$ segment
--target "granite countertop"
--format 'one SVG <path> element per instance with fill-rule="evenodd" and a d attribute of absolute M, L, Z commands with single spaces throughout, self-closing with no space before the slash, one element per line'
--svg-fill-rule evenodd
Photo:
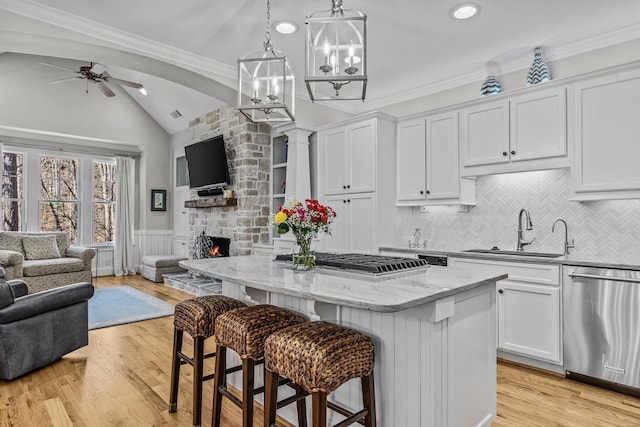
<path fill-rule="evenodd" d="M 467 258 L 490 260 L 515 262 L 538 263 L 562 265 L 582 266 L 602 268 L 623 269 L 629 269 L 640 270 L 640 258 L 626 256 L 618 257 L 603 255 L 597 256 L 589 254 L 572 253 L 567 256 L 563 255 L 553 258 L 535 256 L 519 255 L 511 255 L 496 253 L 479 253 L 450 250 L 444 250 L 416 249 L 393 247 L 380 247 L 379 251 L 390 251 L 398 253 L 405 253 L 408 255 L 445 255 L 450 257 Z"/>
<path fill-rule="evenodd" d="M 507 274 L 493 275 L 471 271 L 467 268 L 446 268 L 433 266 L 417 270 L 376 277 L 369 275 L 319 267 L 311 271 L 294 271 L 289 263 L 273 261 L 273 257 L 269 255 L 254 255 L 181 261 L 179 265 L 191 271 L 233 283 L 267 291 L 323 302 L 381 312 L 396 312 L 450 296 L 506 278 Z"/>

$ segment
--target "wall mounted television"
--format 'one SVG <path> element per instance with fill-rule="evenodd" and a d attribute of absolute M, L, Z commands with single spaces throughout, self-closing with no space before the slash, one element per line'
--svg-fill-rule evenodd
<path fill-rule="evenodd" d="M 185 147 L 185 154 L 188 171 L 190 188 L 220 188 L 230 184 L 230 180 L 225 147 L 223 136 L 220 135 Z"/>

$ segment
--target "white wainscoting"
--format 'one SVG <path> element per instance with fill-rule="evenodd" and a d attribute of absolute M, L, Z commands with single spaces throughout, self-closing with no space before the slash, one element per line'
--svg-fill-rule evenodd
<path fill-rule="evenodd" d="M 141 264 L 140 260 L 145 256 L 150 255 L 171 255 L 172 251 L 172 244 L 173 230 L 136 230 L 134 233 L 134 249 L 136 257 L 135 259 L 136 271 L 141 272 Z M 92 263 L 92 276 L 105 276 L 114 274 L 113 260 L 114 252 L 113 246 L 90 246 L 98 252 Z"/>

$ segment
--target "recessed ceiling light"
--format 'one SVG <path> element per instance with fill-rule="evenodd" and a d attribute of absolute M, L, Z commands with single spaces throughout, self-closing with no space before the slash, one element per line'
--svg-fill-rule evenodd
<path fill-rule="evenodd" d="M 298 27 L 296 24 L 290 21 L 278 21 L 273 24 L 273 28 L 278 32 L 282 34 L 291 34 L 297 31 Z"/>
<path fill-rule="evenodd" d="M 480 9 L 480 5 L 473 3 L 466 3 L 455 6 L 450 12 L 450 13 L 453 18 L 461 20 L 470 18 L 478 13 Z"/>

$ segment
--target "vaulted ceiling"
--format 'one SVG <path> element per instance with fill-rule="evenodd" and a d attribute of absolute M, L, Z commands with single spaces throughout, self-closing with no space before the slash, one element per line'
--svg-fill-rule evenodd
<path fill-rule="evenodd" d="M 147 98 L 129 92 L 170 134 L 179 131 L 185 125 L 172 123 L 169 113 L 177 109 L 191 118 L 234 101 L 237 58 L 248 52 L 260 49 L 265 38 L 267 1 L 190 0 L 186 2 L 163 0 L 0 0 L 0 50 L 98 62 L 107 66 L 114 77 L 143 83 L 150 90 Z M 476 17 L 459 21 L 451 18 L 449 13 L 459 0 L 397 0 L 393 2 L 374 2 L 362 0 L 344 0 L 344 9 L 359 9 L 368 15 L 368 53 L 369 81 L 366 102 L 348 101 L 331 102 L 324 105 L 349 113 L 370 111 L 471 82 L 481 82 L 489 72 L 504 73 L 528 67 L 533 58 L 533 47 L 541 46 L 546 60 L 551 61 L 640 38 L 640 3 L 636 0 L 538 0 L 534 2 L 507 0 L 475 0 L 481 9 Z M 286 53 L 298 82 L 297 94 L 303 100 L 308 98 L 304 85 L 304 19 L 314 11 L 330 9 L 330 0 L 271 0 L 271 21 L 290 20 L 298 25 L 298 31 L 290 36 L 271 32 L 274 47 Z M 51 80 L 65 77 L 65 70 L 52 70 Z"/>

